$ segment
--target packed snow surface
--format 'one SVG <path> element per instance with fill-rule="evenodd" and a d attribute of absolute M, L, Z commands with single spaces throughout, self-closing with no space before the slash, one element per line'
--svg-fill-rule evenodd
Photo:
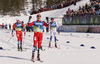
<path fill-rule="evenodd" d="M 99 61 L 100 57 L 100 34 L 92 33 L 72 33 L 70 32 L 66 33 L 62 32 L 59 34 L 57 34 L 57 39 L 58 39 L 57 43 L 59 48 L 60 46 L 60 49 L 56 49 L 54 46 L 54 39 L 52 42 L 52 47 L 53 47 L 52 49 L 48 49 L 49 39 L 48 39 L 50 35 L 50 33 L 46 33 L 44 32 L 43 38 L 43 42 L 42 45 L 44 50 L 45 48 L 45 51 L 41 51 L 40 55 L 41 59 L 41 60 L 45 61 L 43 63 L 39 62 L 36 60 L 37 58 L 37 52 L 36 50 L 35 57 L 35 58 L 36 62 L 34 64 L 100 64 L 100 59 Z M 34 63 L 31 60 L 32 51 L 33 43 L 33 37 L 34 33 L 32 32 L 27 32 L 26 36 L 24 37 L 23 35 L 23 49 L 28 49 L 25 51 L 21 52 L 17 51 L 17 40 L 16 35 L 12 38 L 11 39 L 8 43 L 6 42 L 10 39 L 11 35 L 11 30 L 0 30 L 0 47 L 4 48 L 2 49 L 4 50 L 0 50 L 0 64 L 32 64 Z M 94 48 L 96 49 L 91 49 L 92 46 L 96 47 Z M 71 43 L 66 43 L 68 41 Z M 80 46 L 82 44 L 85 46 Z"/>

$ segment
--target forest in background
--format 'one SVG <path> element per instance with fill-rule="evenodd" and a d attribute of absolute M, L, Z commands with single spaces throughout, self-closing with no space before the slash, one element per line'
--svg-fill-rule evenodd
<path fill-rule="evenodd" d="M 25 6 L 29 5 L 26 3 L 28 3 L 27 0 L 0 0 L 0 15 L 7 15 L 16 16 L 20 15 L 20 11 L 25 10 Z M 53 5 L 58 4 L 65 2 L 72 1 L 70 0 L 33 0 L 31 1 L 32 5 L 32 9 L 30 10 L 35 10 L 39 9 L 43 7 L 48 7 L 49 5 L 49 7 Z"/>
<path fill-rule="evenodd" d="M 0 0 L 0 15 L 10 15 L 15 16 L 20 15 L 20 11 L 23 10 L 24 10 L 24 6 L 26 5 L 27 0 Z"/>

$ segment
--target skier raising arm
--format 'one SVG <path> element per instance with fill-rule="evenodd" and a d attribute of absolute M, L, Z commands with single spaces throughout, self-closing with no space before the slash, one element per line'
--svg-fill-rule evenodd
<path fill-rule="evenodd" d="M 57 30 L 56 32 L 57 25 L 55 21 L 54 22 L 54 18 L 51 18 L 50 27 L 50 38 L 49 47 L 51 47 L 51 43 L 53 35 L 54 35 L 55 45 L 56 49 L 57 48 L 57 44 L 56 39 L 57 41 L 56 37 L 56 34 Z"/>
<path fill-rule="evenodd" d="M 48 25 L 45 21 L 41 21 L 41 15 L 39 13 L 37 16 L 37 21 L 32 21 L 34 22 L 30 23 L 31 26 L 34 25 L 34 38 L 33 39 L 34 43 L 32 51 L 32 61 L 34 61 L 34 56 L 37 45 L 37 41 L 38 42 L 38 46 L 37 59 L 38 60 L 40 61 L 40 51 L 43 37 L 43 28 L 44 30 L 43 26 L 49 27 L 49 23 Z"/>
<path fill-rule="evenodd" d="M 26 34 L 26 31 L 25 31 L 23 23 L 18 19 L 16 20 L 17 22 L 13 25 L 12 36 L 13 38 L 14 34 L 13 36 L 14 29 L 16 31 L 16 35 L 18 40 L 18 51 L 20 51 L 21 50 L 22 52 L 22 38 L 23 40 L 22 35 L 22 31 L 24 28 L 24 34 Z"/>

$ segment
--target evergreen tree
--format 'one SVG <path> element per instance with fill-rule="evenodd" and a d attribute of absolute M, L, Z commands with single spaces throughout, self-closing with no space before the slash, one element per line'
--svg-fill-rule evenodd
<path fill-rule="evenodd" d="M 0 14 L 5 15 L 10 15 L 15 16 L 20 14 L 20 11 L 24 9 L 24 6 L 27 0 L 0 0 Z"/>

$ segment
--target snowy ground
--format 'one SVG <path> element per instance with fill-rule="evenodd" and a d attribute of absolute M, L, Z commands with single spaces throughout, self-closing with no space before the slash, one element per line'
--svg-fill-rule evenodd
<path fill-rule="evenodd" d="M 45 51 L 41 51 L 41 59 L 45 61 L 42 63 L 41 63 L 37 61 L 34 63 L 31 60 L 31 54 L 33 42 L 33 32 L 27 33 L 27 34 L 23 40 L 23 48 L 28 50 L 26 51 L 20 52 L 16 50 L 17 46 L 17 41 L 16 36 L 13 37 L 9 42 L 9 43 L 6 42 L 10 39 L 11 35 L 11 31 L 9 30 L 1 30 L 0 28 L 0 47 L 3 47 L 4 50 L 0 50 L 0 64 L 96 64 L 100 64 L 100 34 L 90 33 L 92 34 L 88 33 L 66 33 L 62 32 L 59 34 L 57 34 L 57 38 L 59 41 L 57 42 L 59 47 L 61 48 L 59 49 L 54 48 L 52 49 L 48 49 L 48 41 L 50 41 L 46 38 L 48 38 L 50 34 L 48 33 L 44 33 L 43 43 L 42 46 L 43 44 L 43 49 L 45 49 Z M 96 49 L 92 49 L 89 47 L 94 46 L 95 46 Z M 82 44 L 86 45 L 83 47 L 79 46 Z M 54 47 L 54 42 L 52 42 L 52 46 Z M 65 43 L 68 41 L 70 41 L 70 43 Z M 36 60 L 36 57 L 35 58 Z"/>
<path fill-rule="evenodd" d="M 45 61 L 42 63 L 41 63 L 37 61 L 36 60 L 35 64 L 100 64 L 100 60 L 99 62 L 100 56 L 100 44 L 99 42 L 100 38 L 100 34 L 96 34 L 92 33 L 93 34 L 87 33 L 71 33 L 61 32 L 61 34 L 57 34 L 57 38 L 59 41 L 57 42 L 59 47 L 61 48 L 59 49 L 54 48 L 52 49 L 48 49 L 48 44 L 49 40 L 46 38 L 49 38 L 50 34 L 48 33 L 44 33 L 43 43 L 42 46 L 43 44 L 43 49 L 45 49 L 45 51 L 41 51 L 41 59 Z M 7 44 L 7 42 L 11 37 L 11 31 L 9 30 L 4 30 L 0 29 L 0 47 L 3 47 L 3 50 L 0 50 L 0 64 L 33 64 L 32 60 L 31 62 L 31 57 L 33 42 L 33 34 L 34 34 L 33 32 L 29 33 L 27 33 L 27 34 L 23 39 L 23 48 L 28 50 L 26 51 L 21 52 L 17 51 L 17 39 L 15 35 Z M 82 6 L 86 4 L 84 3 L 90 3 L 89 0 L 83 0 L 79 2 L 78 2 L 76 6 L 72 5 L 70 6 L 59 10 L 49 11 L 41 13 L 42 17 L 42 20 L 46 20 L 45 17 L 62 17 L 64 13 L 65 14 L 67 9 L 69 8 L 72 9 L 77 10 L 79 6 Z M 25 14 L 21 14 L 21 16 L 19 17 L 13 17 L 5 16 L 4 18 L 0 18 L 0 24 L 5 23 L 9 24 L 9 23 L 13 24 L 15 22 L 16 18 L 20 18 L 20 20 L 22 20 L 26 23 L 28 22 L 28 18 L 30 17 L 23 15 Z M 33 17 L 31 21 L 37 20 L 36 19 L 36 15 L 31 16 Z M 90 48 L 91 46 L 95 46 L 96 49 L 92 49 Z M 82 44 L 86 45 L 83 47 L 79 46 Z M 52 42 L 52 46 L 54 47 L 54 42 Z M 59 22 L 60 21 L 59 19 L 55 19 Z M 67 43 L 65 42 L 70 41 L 70 43 Z"/>

